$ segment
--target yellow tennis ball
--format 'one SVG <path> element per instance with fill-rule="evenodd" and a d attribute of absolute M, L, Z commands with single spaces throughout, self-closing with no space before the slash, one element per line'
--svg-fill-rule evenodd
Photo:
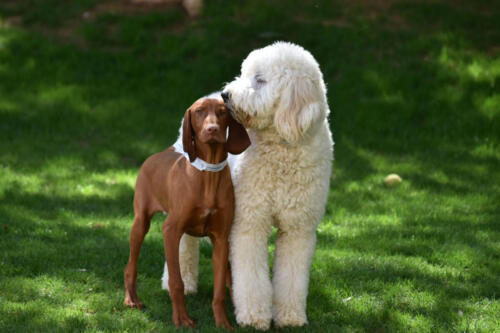
<path fill-rule="evenodd" d="M 402 182 L 402 178 L 399 175 L 395 174 L 389 174 L 385 179 L 384 181 L 387 186 L 393 186 L 398 184 Z"/>

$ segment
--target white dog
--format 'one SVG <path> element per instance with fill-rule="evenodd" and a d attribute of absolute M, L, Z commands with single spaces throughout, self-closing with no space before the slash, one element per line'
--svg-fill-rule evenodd
<path fill-rule="evenodd" d="M 241 76 L 225 86 L 222 96 L 238 121 L 247 128 L 252 144 L 243 154 L 233 157 L 231 168 L 236 201 L 235 218 L 230 238 L 230 258 L 233 282 L 233 298 L 237 322 L 243 326 L 252 326 L 259 329 L 268 329 L 273 318 L 276 327 L 289 326 L 301 326 L 307 323 L 306 308 L 310 268 L 316 243 L 316 228 L 324 213 L 329 187 L 333 154 L 333 142 L 328 122 L 329 109 L 322 74 L 317 63 L 311 54 L 299 46 L 284 42 L 279 42 L 251 52 L 242 64 Z M 195 292 L 198 272 L 198 242 L 186 235 L 182 240 L 180 257 L 182 277 L 185 283 L 186 293 Z M 273 281 L 269 280 L 268 241 L 273 225 L 279 230 L 276 243 Z M 167 289 L 168 283 L 164 274 L 163 285 Z"/>

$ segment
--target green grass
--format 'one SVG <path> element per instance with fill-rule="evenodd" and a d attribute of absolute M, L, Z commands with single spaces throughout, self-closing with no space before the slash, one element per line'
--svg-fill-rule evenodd
<path fill-rule="evenodd" d="M 143 246 L 139 268 L 139 293 L 148 308 L 138 312 L 122 307 L 124 292 L 122 274 L 128 255 L 128 234 L 132 219 L 133 184 L 143 159 L 174 142 L 183 112 L 198 97 L 217 89 L 238 74 L 241 62 L 251 49 L 282 39 L 301 44 L 315 55 L 323 70 L 332 111 L 331 124 L 336 143 L 334 170 L 326 215 L 319 227 L 317 249 L 312 267 L 308 308 L 309 325 L 303 330 L 314 332 L 500 332 L 500 20 L 500 5 L 496 2 L 415 1 L 378 1 L 371 5 L 346 1 L 206 1 L 205 15 L 192 22 L 177 6 L 132 14 L 102 12 L 87 21 L 81 16 L 101 1 L 24 0 L 0 2 L 0 332 L 84 331 L 173 331 L 170 299 L 160 288 L 163 260 L 160 217 L 156 217 Z M 212 292 L 210 245 L 202 242 L 199 294 L 187 298 L 188 308 L 200 331 L 215 330 L 210 304 Z M 403 177 L 402 185 L 390 188 L 383 185 L 385 175 L 395 172 Z M 232 306 L 228 305 L 231 322 L 235 323 Z"/>

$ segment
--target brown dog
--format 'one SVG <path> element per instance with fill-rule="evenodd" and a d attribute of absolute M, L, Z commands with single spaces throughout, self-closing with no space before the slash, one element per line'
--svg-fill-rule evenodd
<path fill-rule="evenodd" d="M 250 144 L 250 140 L 245 129 L 230 116 L 229 111 L 221 100 L 202 98 L 194 103 L 186 112 L 184 117 L 182 141 L 184 151 L 189 155 L 189 160 L 172 147 L 150 157 L 143 164 L 138 175 L 134 199 L 134 210 L 135 216 L 130 235 L 130 257 L 124 272 L 126 294 L 124 305 L 140 308 L 144 305 L 139 301 L 136 288 L 137 262 L 143 240 L 150 227 L 150 221 L 155 212 L 164 211 L 169 213 L 162 227 L 165 252 L 169 275 L 169 287 L 173 308 L 173 319 L 176 326 L 194 326 L 194 322 L 189 316 L 186 308 L 184 296 L 184 285 L 181 277 L 179 261 L 179 245 L 181 237 L 184 233 L 199 237 L 208 236 L 213 243 L 214 296 L 212 305 L 217 327 L 231 328 L 225 309 L 225 282 L 228 275 L 228 257 L 229 245 L 228 240 L 234 212 L 234 194 L 229 167 L 223 164 L 227 157 L 227 153 L 238 154 L 244 151 Z M 195 167 L 201 158 L 208 167 L 216 165 L 220 167 L 207 171 L 201 171 Z M 226 141 L 227 127 L 229 134 Z"/>

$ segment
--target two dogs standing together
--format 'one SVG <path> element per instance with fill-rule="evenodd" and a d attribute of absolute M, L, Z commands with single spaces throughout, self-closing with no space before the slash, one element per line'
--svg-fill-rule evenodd
<path fill-rule="evenodd" d="M 310 269 L 316 241 L 316 228 L 324 213 L 328 193 L 333 153 L 333 142 L 328 122 L 329 109 L 322 74 L 316 61 L 308 51 L 291 43 L 279 42 L 251 52 L 242 64 L 241 75 L 227 85 L 221 94 L 222 99 L 201 98 L 186 111 L 180 137 L 174 146 L 147 159 L 138 176 L 134 201 L 135 217 L 130 236 L 130 258 L 125 270 L 126 306 L 142 307 L 136 292 L 137 262 L 141 246 L 153 214 L 159 211 L 169 211 L 162 228 L 166 258 L 163 287 L 169 290 L 172 300 L 175 326 L 194 326 L 185 306 L 184 293 L 196 292 L 198 272 L 198 237 L 208 236 L 213 243 L 214 295 L 212 306 L 217 326 L 231 328 L 225 310 L 225 283 L 231 287 L 237 322 L 243 326 L 252 326 L 258 329 L 269 329 L 272 319 L 276 327 L 301 326 L 307 323 L 306 306 Z M 278 229 L 272 282 L 269 276 L 268 241 L 273 226 Z"/>

